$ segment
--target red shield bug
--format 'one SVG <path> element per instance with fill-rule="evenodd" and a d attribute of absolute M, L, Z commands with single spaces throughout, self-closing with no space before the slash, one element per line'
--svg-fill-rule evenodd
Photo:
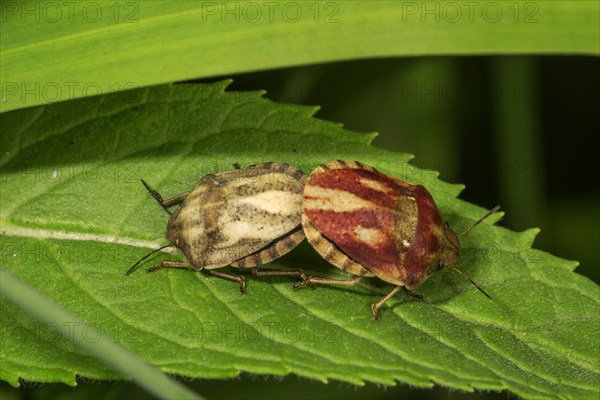
<path fill-rule="evenodd" d="M 465 274 L 450 266 L 459 260 L 461 246 L 458 237 L 471 229 L 498 209 L 497 207 L 458 235 L 443 221 L 431 195 L 423 186 L 415 185 L 381 173 L 374 168 L 359 162 L 338 160 L 321 165 L 310 174 L 304 189 L 302 223 L 307 239 L 320 255 L 335 266 L 354 275 L 352 280 L 332 279 L 312 276 L 296 284 L 295 289 L 312 283 L 354 285 L 363 277 L 376 277 L 396 286 L 388 295 L 372 305 L 373 317 L 379 320 L 379 308 L 403 287 L 411 297 L 422 298 L 410 291 L 423 283 L 433 272 L 445 268 L 450 268 L 468 280 L 490 299 L 492 298 Z"/>
<path fill-rule="evenodd" d="M 152 189 L 142 180 L 147 190 L 170 216 L 167 227 L 167 238 L 171 243 L 146 255 L 127 271 L 126 275 L 130 274 L 138 264 L 156 251 L 173 246 L 179 249 L 189 262 L 164 261 L 147 270 L 153 272 L 162 268 L 190 268 L 196 270 L 204 270 L 214 275 L 239 282 L 241 294 L 245 289 L 244 276 L 216 271 L 216 269 L 229 265 L 241 268 L 249 268 L 254 275 L 292 275 L 307 279 L 301 270 L 285 271 L 259 271 L 257 267 L 286 254 L 302 241 L 305 236 L 301 225 L 302 193 L 306 178 L 302 171 L 288 164 L 270 162 L 254 165 L 241 170 L 236 163 L 234 170 L 204 176 L 192 191 L 181 194 L 164 201 L 159 193 Z M 181 201 L 178 209 L 172 215 L 168 208 Z"/>

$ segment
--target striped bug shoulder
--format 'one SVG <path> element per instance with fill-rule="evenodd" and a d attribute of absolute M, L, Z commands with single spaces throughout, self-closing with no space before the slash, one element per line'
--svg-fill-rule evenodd
<path fill-rule="evenodd" d="M 335 160 L 319 165 L 311 174 L 317 174 L 329 170 L 347 169 L 351 169 L 366 170 L 374 172 L 379 172 L 373 167 L 358 161 L 350 160 Z"/>
<path fill-rule="evenodd" d="M 303 182 L 306 180 L 306 176 L 303 171 L 296 167 L 292 165 L 284 163 L 272 162 L 268 162 L 264 163 L 261 163 L 249 166 L 245 170 L 252 175 L 252 171 L 266 171 L 277 174 L 281 174 L 289 176 L 298 181 Z"/>

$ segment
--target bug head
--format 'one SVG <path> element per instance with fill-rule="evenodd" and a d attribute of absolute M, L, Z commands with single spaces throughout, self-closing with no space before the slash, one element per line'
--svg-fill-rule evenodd
<path fill-rule="evenodd" d="M 445 239 L 442 243 L 440 251 L 441 251 L 439 269 L 445 268 L 450 266 L 459 260 L 461 247 L 459 237 L 471 231 L 472 229 L 494 213 L 499 210 L 500 206 L 496 206 L 479 219 L 465 229 L 461 233 L 457 234 L 452 230 L 448 223 L 444 223 L 444 237 Z"/>
<path fill-rule="evenodd" d="M 183 253 L 187 259 L 193 262 L 196 258 L 193 247 L 193 240 L 194 234 L 193 227 L 191 227 L 190 218 L 189 214 L 181 213 L 182 209 L 178 208 L 171 216 L 167 224 L 166 237 L 173 245 L 175 247 Z"/>
<path fill-rule="evenodd" d="M 167 225 L 167 239 L 176 247 L 182 251 L 187 255 L 186 251 L 189 250 L 189 246 L 187 242 L 183 236 L 183 226 L 182 222 L 178 218 L 178 211 L 172 215 Z"/>
<path fill-rule="evenodd" d="M 493 298 L 488 294 L 475 282 L 471 278 L 461 271 L 451 266 L 453 264 L 460 258 L 460 244 L 459 237 L 467 233 L 480 223 L 498 210 L 501 206 L 496 206 L 478 220 L 469 226 L 463 231 L 461 233 L 457 234 L 451 229 L 447 223 L 444 226 L 445 231 L 446 243 L 442 246 L 441 251 L 439 270 L 448 267 L 453 271 L 457 273 L 474 285 L 479 291 L 491 300 Z"/>
<path fill-rule="evenodd" d="M 444 233 L 445 239 L 442 243 L 440 250 L 440 260 L 439 269 L 450 266 L 458 261 L 460 257 L 460 252 L 461 248 L 460 243 L 458 236 L 450 227 L 448 223 L 444 223 Z"/>

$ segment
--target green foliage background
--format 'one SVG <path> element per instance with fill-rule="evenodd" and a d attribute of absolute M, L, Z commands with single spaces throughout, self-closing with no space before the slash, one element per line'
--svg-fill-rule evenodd
<path fill-rule="evenodd" d="M 351 130 L 380 132 L 374 144 L 417 155 L 413 164 L 441 172 L 442 180 L 467 184 L 461 198 L 488 208 L 499 202 L 508 213 L 500 224 L 517 231 L 539 225 L 542 229 L 536 246 L 559 256 L 582 261 L 577 271 L 599 282 L 598 192 L 589 173 L 595 170 L 593 133 L 600 130 L 595 116 L 598 103 L 598 59 L 583 57 L 445 57 L 437 58 L 378 59 L 283 69 L 235 76 L 231 90 L 267 90 L 267 97 L 277 101 L 321 105 L 318 117 L 344 123 Z M 151 16 L 151 22 L 136 25 L 92 24 L 93 30 L 72 35 L 73 25 L 39 25 L 32 31 L 30 26 L 2 24 L 2 89 L 5 96 L 8 82 L 99 82 L 105 90 L 111 82 L 134 82 L 138 85 L 230 73 L 347 58 L 417 54 L 574 53 L 598 55 L 597 2 L 556 2 L 538 2 L 540 22 L 528 26 L 512 23 L 503 25 L 426 23 L 398 24 L 402 10 L 387 8 L 391 2 L 378 2 L 376 6 L 365 6 L 366 2 L 344 2 L 340 16 L 352 16 L 328 31 L 315 24 L 231 24 L 199 24 L 190 2 L 172 2 L 168 5 L 150 1 L 139 16 Z M 236 382 L 195 382 L 190 385 L 209 398 L 282 396 L 292 393 L 300 398 L 340 396 L 393 398 L 409 390 L 404 386 L 386 390 L 370 385 L 356 392 L 354 387 L 336 383 L 327 385 L 291 378 L 279 382 L 246 376 Z M 99 383 L 84 383 L 74 392 L 59 385 L 34 388 L 28 383 L 21 394 L 40 398 L 97 394 Z M 106 384 L 101 391 L 105 396 L 144 395 L 129 386 Z M 2 157 L 14 136 L 15 125 L 2 124 Z M 14 103 L 18 96 L 10 96 L 10 106 L 2 102 L 2 111 L 34 104 L 35 97 L 25 97 L 26 103 Z M 287 154 L 284 161 L 295 162 L 309 170 L 304 154 Z M 61 112 L 44 122 L 52 129 L 62 129 Z M 151 42 L 135 41 L 153 32 L 165 32 L 171 19 L 171 35 L 154 35 Z M 115 150 L 95 148 L 86 153 L 87 160 L 102 159 L 102 151 Z M 446 389 L 418 393 L 424 397 L 449 396 Z M 209 31 L 226 27 L 226 31 L 202 40 Z M 110 48 L 118 49 L 109 60 L 99 57 Z M 263 161 L 227 153 L 237 161 Z M 252 28 L 252 40 L 238 31 Z M 181 185 L 196 178 L 181 176 Z M 552 301 L 540 293 L 537 302 Z M 51 224 L 65 224 L 58 215 Z M 4 386 L 2 395 L 16 395 Z M 309 249 L 299 249 L 298 254 L 311 254 Z M 215 146 L 219 152 L 226 152 L 227 146 Z M 189 36 L 187 43 L 174 39 Z M 31 138 L 21 137 L 23 147 Z M 359 16 L 355 24 L 343 24 Z M 409 175 L 416 170 L 397 170 Z M 2 214 L 8 212 L 3 199 Z M 475 276 L 485 282 L 485 274 Z M 453 391 L 452 398 L 463 396 Z M 81 24 L 84 31 L 91 25 Z"/>

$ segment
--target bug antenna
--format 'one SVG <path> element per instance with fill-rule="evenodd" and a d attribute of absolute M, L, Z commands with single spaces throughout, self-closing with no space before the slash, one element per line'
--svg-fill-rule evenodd
<path fill-rule="evenodd" d="M 162 197 L 158 192 L 154 190 L 142 179 L 140 179 L 142 183 L 148 191 L 160 206 L 164 209 L 167 214 L 172 215 L 171 211 L 169 210 L 165 204 L 165 202 L 162 198 Z"/>
<path fill-rule="evenodd" d="M 169 247 L 171 247 L 175 245 L 171 243 L 171 244 L 166 245 L 154 250 L 147 254 L 139 260 L 131 267 L 129 268 L 125 274 L 125 276 L 127 276 L 134 271 L 137 266 L 143 261 L 155 253 Z"/>
<path fill-rule="evenodd" d="M 458 234 L 457 236 L 461 236 L 465 234 L 471 230 L 480 223 L 487 218 L 500 209 L 499 205 L 489 211 L 482 217 L 464 230 L 464 231 Z"/>
<path fill-rule="evenodd" d="M 482 293 L 491 300 L 493 300 L 491 296 L 482 289 L 478 284 L 474 282 L 471 278 L 461 271 L 453 267 L 450 267 L 451 270 L 459 274 L 464 278 L 470 282 L 472 284 Z"/>

